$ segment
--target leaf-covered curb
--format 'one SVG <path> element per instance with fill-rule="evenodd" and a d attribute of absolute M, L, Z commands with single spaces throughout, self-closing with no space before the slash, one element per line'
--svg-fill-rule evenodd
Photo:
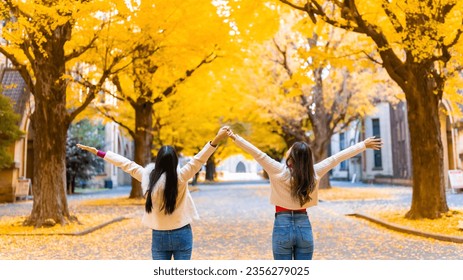
<path fill-rule="evenodd" d="M 125 219 L 128 219 L 128 217 L 118 217 L 109 221 L 81 231 L 79 231 L 68 233 L 38 233 L 0 233 L 0 235 L 9 236 L 32 236 L 30 235 L 39 236 L 60 235 L 73 236 L 82 236 L 93 232 L 100 229 L 113 223 L 119 222 Z"/>
<path fill-rule="evenodd" d="M 432 238 L 438 240 L 457 243 L 463 243 L 463 238 L 455 236 L 452 236 L 432 233 L 421 231 L 407 227 L 387 222 L 371 216 L 365 214 L 357 213 L 353 213 L 345 215 L 364 219 L 375 223 L 385 227 L 389 229 L 405 233 L 411 234 L 428 238 Z"/>

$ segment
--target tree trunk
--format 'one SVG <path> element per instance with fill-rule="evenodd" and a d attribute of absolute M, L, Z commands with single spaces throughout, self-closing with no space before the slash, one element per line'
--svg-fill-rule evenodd
<path fill-rule="evenodd" d="M 70 176 L 66 176 L 67 180 L 67 193 L 68 195 L 76 193 L 75 192 L 75 188 L 76 176 L 74 175 L 68 175 Z"/>
<path fill-rule="evenodd" d="M 440 130 L 439 113 L 439 96 L 433 93 L 431 86 L 427 84 L 425 78 L 421 79 L 418 78 L 415 86 L 404 89 L 406 96 L 408 111 L 408 117 L 411 143 L 412 161 L 413 191 L 411 208 L 406 215 L 407 218 L 415 219 L 426 218 L 434 219 L 440 217 L 441 213 L 446 213 L 449 209 L 446 201 L 445 188 L 445 181 L 443 162 L 443 149 Z"/>
<path fill-rule="evenodd" d="M 151 162 L 151 153 L 153 138 L 152 130 L 153 124 L 152 116 L 153 112 L 152 104 L 148 102 L 137 105 L 135 108 L 135 126 L 134 149 L 134 161 L 138 164 L 144 166 Z M 144 195 L 141 186 L 140 182 L 132 178 L 132 187 L 129 198 L 142 198 Z"/>
<path fill-rule="evenodd" d="M 66 186 L 68 196 L 70 193 L 71 195 L 71 182 L 70 175 L 66 175 Z"/>
<path fill-rule="evenodd" d="M 206 165 L 206 169 L 205 180 L 208 181 L 214 181 L 215 179 L 215 171 L 216 173 L 215 167 L 216 169 L 215 162 L 213 156 L 211 156 L 207 161 Z"/>
<path fill-rule="evenodd" d="M 330 127 L 332 126 L 331 122 L 333 119 L 334 112 L 330 112 L 325 108 L 325 104 L 323 88 L 323 80 L 322 76 L 323 68 L 319 66 L 314 72 L 315 85 L 312 87 L 313 99 L 316 105 L 315 113 L 311 113 L 311 103 L 304 100 L 304 104 L 307 108 L 308 112 L 308 119 L 311 121 L 314 138 L 310 143 L 313 152 L 314 162 L 317 163 L 327 158 L 328 156 L 328 146 L 334 131 Z M 319 181 L 319 189 L 327 189 L 331 188 L 329 178 L 329 174 L 325 174 Z"/>
<path fill-rule="evenodd" d="M 33 203 L 32 212 L 25 222 L 25 224 L 40 227 L 44 225 L 52 225 L 55 223 L 66 224 L 70 218 L 67 201 L 66 192 L 66 136 L 68 127 L 66 106 L 66 86 L 59 75 L 55 77 L 53 69 L 54 65 L 48 68 L 42 67 L 42 75 L 37 77 L 35 100 L 35 110 L 31 117 L 33 128 L 35 133 L 34 146 L 34 170 Z"/>
<path fill-rule="evenodd" d="M 315 140 L 314 142 L 314 146 L 313 150 L 314 162 L 317 163 L 327 158 L 328 156 L 328 145 L 322 143 L 327 142 L 325 141 L 321 143 L 315 143 Z M 319 189 L 330 189 L 331 187 L 329 178 L 329 174 L 327 173 L 320 179 L 319 184 Z M 331 135 L 330 137 L 327 139 L 331 139 Z M 316 138 L 319 139 L 321 138 Z"/>
<path fill-rule="evenodd" d="M 196 186 L 198 182 L 199 172 L 195 174 L 192 181 L 192 186 Z"/>
<path fill-rule="evenodd" d="M 71 183 L 71 189 L 70 191 L 72 191 L 69 193 L 74 194 L 75 192 L 76 180 L 76 176 L 73 176 Z"/>

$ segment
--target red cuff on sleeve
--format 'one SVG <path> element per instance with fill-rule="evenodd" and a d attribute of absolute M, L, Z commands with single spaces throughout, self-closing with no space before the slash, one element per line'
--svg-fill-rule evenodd
<path fill-rule="evenodd" d="M 99 150 L 98 149 L 97 156 L 103 158 L 104 158 L 106 154 L 107 153 Z"/>

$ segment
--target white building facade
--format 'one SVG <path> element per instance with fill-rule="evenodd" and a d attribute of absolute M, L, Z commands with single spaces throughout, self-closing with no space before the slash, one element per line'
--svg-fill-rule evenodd
<path fill-rule="evenodd" d="M 263 180 L 263 169 L 254 159 L 250 159 L 241 154 L 237 154 L 224 159 L 216 166 L 217 178 L 220 181 L 234 181 Z"/>
<path fill-rule="evenodd" d="M 331 179 L 359 181 L 370 183 L 383 183 L 395 185 L 412 185 L 412 163 L 406 103 L 402 102 L 393 106 L 387 102 L 378 104 L 374 113 L 353 124 L 346 130 L 333 136 L 331 140 L 331 155 L 368 137 L 375 136 L 382 138 L 384 144 L 381 150 L 368 150 L 358 156 L 344 162 L 337 166 L 331 173 Z M 443 145 L 445 174 L 449 174 L 447 170 L 462 169 L 463 151 L 463 129 L 462 120 L 453 117 L 449 106 L 444 101 L 441 105 L 441 134 Z M 449 186 L 446 179 L 447 189 Z"/>

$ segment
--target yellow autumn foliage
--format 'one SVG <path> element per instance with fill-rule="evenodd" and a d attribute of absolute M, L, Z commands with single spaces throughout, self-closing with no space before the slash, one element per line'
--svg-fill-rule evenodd
<path fill-rule="evenodd" d="M 463 222 L 463 213 L 461 209 L 455 209 L 444 214 L 442 216 L 440 219 L 428 219 L 412 220 L 405 218 L 403 213 L 406 212 L 406 209 L 401 210 L 391 211 L 378 211 L 370 213 L 376 217 L 393 224 L 409 228 L 423 232 L 443 235 L 463 237 L 463 230 L 461 229 Z"/>
<path fill-rule="evenodd" d="M 81 214 L 77 214 L 78 222 L 71 222 L 64 226 L 58 224 L 52 227 L 46 227 L 36 228 L 32 226 L 23 226 L 22 224 L 26 217 L 18 216 L 4 216 L 0 217 L 0 235 L 45 235 L 68 234 L 75 234 L 112 221 L 120 217 L 115 214 L 83 213 Z"/>

